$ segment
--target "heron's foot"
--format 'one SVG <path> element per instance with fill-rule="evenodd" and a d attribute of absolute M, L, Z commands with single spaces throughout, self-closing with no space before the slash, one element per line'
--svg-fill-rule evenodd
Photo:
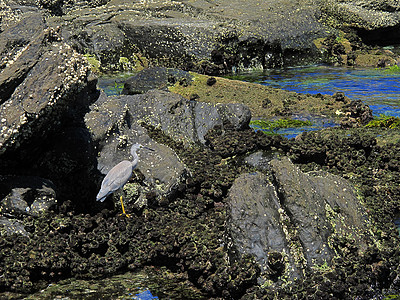
<path fill-rule="evenodd" d="M 124 213 L 119 214 L 119 216 L 124 216 L 128 218 L 132 217 L 130 216 L 132 215 L 122 212 Z"/>
<path fill-rule="evenodd" d="M 128 218 L 130 218 L 130 214 L 127 214 L 125 211 L 124 205 L 123 202 L 123 198 L 124 197 L 120 196 L 120 200 L 122 209 L 122 213 L 119 215 L 121 216 L 123 215 L 127 217 Z"/>

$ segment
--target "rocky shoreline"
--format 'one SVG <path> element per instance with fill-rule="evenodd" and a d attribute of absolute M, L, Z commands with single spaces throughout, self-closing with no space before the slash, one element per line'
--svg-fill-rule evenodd
<path fill-rule="evenodd" d="M 251 0 L 244 8 L 240 1 L 70 1 L 0 1 L 0 299 L 45 299 L 59 297 L 92 297 L 129 298 L 143 281 L 159 297 L 194 299 L 376 299 L 400 294 L 400 238 L 393 222 L 400 212 L 400 149 L 399 129 L 363 127 L 372 118 L 370 109 L 361 103 L 351 102 L 340 93 L 334 96 L 304 96 L 216 77 L 233 69 L 278 67 L 312 61 L 349 65 L 391 66 L 399 60 L 396 53 L 366 45 L 366 41 L 376 41 L 377 32 L 391 32 L 400 26 L 396 22 L 400 9 L 394 2 L 373 6 L 369 1 L 359 7 L 355 1 L 272 1 L 260 6 Z M 311 111 L 315 113 L 336 115 L 343 126 L 302 134 L 295 139 L 255 132 L 248 126 L 252 116 L 289 116 L 300 111 Z M 117 194 L 102 203 L 94 201 L 100 182 L 109 169 L 121 160 L 128 159 L 130 145 L 138 141 L 154 149 L 151 153 L 139 152 L 140 163 L 122 192 L 131 219 L 121 215 Z M 145 69 L 127 81 L 122 95 L 108 97 L 96 87 L 96 72 Z M 384 17 L 379 24 L 368 22 L 370 14 Z M 381 38 L 378 44 L 388 43 Z"/>

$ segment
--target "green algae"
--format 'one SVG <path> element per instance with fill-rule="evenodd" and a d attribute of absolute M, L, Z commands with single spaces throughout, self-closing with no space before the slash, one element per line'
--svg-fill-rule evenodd
<path fill-rule="evenodd" d="M 301 127 L 310 126 L 312 125 L 312 122 L 307 120 L 307 121 L 291 119 L 280 119 L 271 121 L 265 120 L 251 120 L 250 125 L 257 127 L 263 130 L 264 133 L 269 134 L 277 134 L 276 131 L 280 129 L 287 128 L 297 128 Z"/>
<path fill-rule="evenodd" d="M 395 65 L 386 67 L 383 71 L 386 73 L 391 74 L 400 73 L 400 68 L 397 64 Z"/>
<path fill-rule="evenodd" d="M 94 54 L 90 54 L 88 53 L 84 55 L 89 65 L 92 72 L 98 75 L 103 75 L 116 72 L 124 74 L 138 72 L 148 67 L 149 66 L 149 62 L 147 58 L 138 53 L 132 53 L 128 56 L 120 56 L 116 58 L 110 57 L 103 57 L 99 58 Z M 111 61 L 115 60 L 114 63 L 110 63 L 110 59 Z M 114 72 L 110 72 L 110 70 L 114 70 Z"/>
<path fill-rule="evenodd" d="M 332 271 L 332 267 L 328 265 L 327 261 L 326 261 L 322 264 L 317 265 L 317 264 L 312 266 L 311 268 L 316 271 L 322 273 L 327 273 Z"/>
<path fill-rule="evenodd" d="M 149 66 L 149 62 L 148 61 L 145 57 L 138 53 L 131 53 L 130 57 L 120 56 L 118 62 L 119 66 L 119 70 L 123 71 L 124 72 L 138 72 L 148 67 Z"/>
<path fill-rule="evenodd" d="M 115 81 L 114 86 L 114 91 L 116 95 L 121 95 L 124 88 L 124 83 L 119 82 Z"/>
<path fill-rule="evenodd" d="M 400 300 L 400 295 L 387 295 L 382 299 L 385 300 Z"/>
<path fill-rule="evenodd" d="M 89 65 L 92 72 L 96 74 L 100 74 L 101 72 L 101 64 L 99 60 L 95 55 L 89 54 L 85 54 L 84 56 L 87 60 Z"/>
<path fill-rule="evenodd" d="M 387 128 L 391 129 L 400 128 L 400 118 L 398 117 L 390 116 L 382 114 L 381 114 L 377 117 L 376 117 L 371 121 L 367 124 L 366 123 L 365 127 L 372 128 L 376 127 L 381 128 Z"/>

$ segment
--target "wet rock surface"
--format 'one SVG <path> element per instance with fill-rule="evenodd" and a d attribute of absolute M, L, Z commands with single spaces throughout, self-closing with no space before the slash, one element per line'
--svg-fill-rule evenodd
<path fill-rule="evenodd" d="M 122 93 L 130 95 L 135 94 L 139 94 L 144 93 L 152 89 L 167 90 L 168 87 L 178 83 L 182 85 L 188 85 L 191 80 L 192 80 L 192 76 L 187 72 L 177 69 L 158 67 L 154 67 L 152 68 L 147 68 L 135 75 L 131 77 L 124 81 L 124 87 Z"/>
<path fill-rule="evenodd" d="M 228 224 L 232 245 L 231 250 L 234 254 L 237 250 L 241 254 L 245 253 L 254 255 L 259 266 L 262 272 L 261 276 L 265 278 L 269 276 L 277 278 L 286 273 L 288 277 L 302 277 L 302 272 L 297 267 L 292 255 L 288 255 L 286 258 L 284 253 L 290 253 L 289 242 L 284 232 L 288 229 L 280 225 L 282 219 L 286 217 L 281 210 L 280 202 L 275 187 L 270 181 L 267 176 L 262 173 L 255 172 L 251 173 L 243 174 L 236 179 L 229 191 L 228 198 L 228 209 L 229 220 Z M 270 256 L 280 256 L 279 261 L 271 259 Z M 285 259 L 289 261 L 288 266 L 285 266 Z"/>
<path fill-rule="evenodd" d="M 347 237 L 358 245 L 360 251 L 364 251 L 374 238 L 369 231 L 370 225 L 364 208 L 359 202 L 358 196 L 351 184 L 342 178 L 322 171 L 303 173 L 291 163 L 288 158 L 272 159 L 268 164 L 271 178 L 259 172 L 243 174 L 236 179 L 228 193 L 229 220 L 228 225 L 232 239 L 233 248 L 242 253 L 255 254 L 258 263 L 267 278 L 277 278 L 284 275 L 289 278 L 302 278 L 305 269 L 324 264 L 330 265 L 338 250 L 333 241 L 338 237 Z"/>

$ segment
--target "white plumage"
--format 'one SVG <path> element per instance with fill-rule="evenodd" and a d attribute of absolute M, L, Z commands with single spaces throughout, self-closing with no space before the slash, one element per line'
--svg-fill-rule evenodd
<path fill-rule="evenodd" d="M 97 195 L 96 200 L 103 202 L 107 197 L 109 195 L 116 191 L 125 185 L 132 175 L 133 170 L 135 169 L 138 163 L 138 156 L 136 151 L 141 148 L 145 148 L 149 150 L 154 150 L 147 147 L 145 147 L 140 144 L 134 144 L 131 148 L 131 155 L 133 156 L 133 160 L 131 161 L 126 160 L 122 161 L 112 168 L 107 174 L 103 180 L 101 186 L 99 193 Z"/>

